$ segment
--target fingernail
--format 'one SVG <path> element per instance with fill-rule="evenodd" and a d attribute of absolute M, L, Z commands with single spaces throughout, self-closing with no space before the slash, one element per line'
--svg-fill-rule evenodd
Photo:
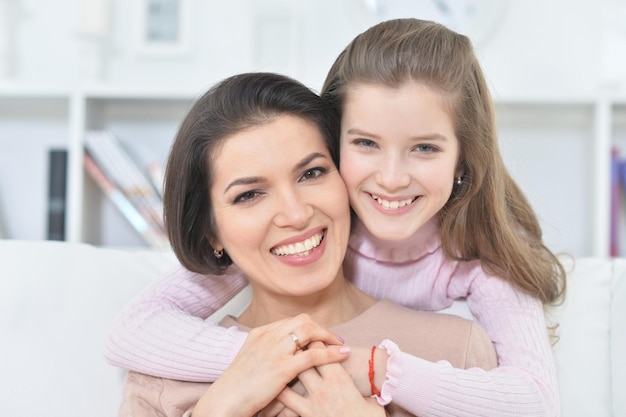
<path fill-rule="evenodd" d="M 343 354 L 349 353 L 350 352 L 350 348 L 348 347 L 343 347 L 339 349 L 339 352 Z"/>
<path fill-rule="evenodd" d="M 341 336 L 337 335 L 336 336 L 337 338 L 342 344 L 346 342 L 345 341 Z"/>

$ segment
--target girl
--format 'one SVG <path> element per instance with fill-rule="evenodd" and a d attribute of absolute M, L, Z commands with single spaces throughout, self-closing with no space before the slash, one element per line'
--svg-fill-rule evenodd
<path fill-rule="evenodd" d="M 275 74 L 253 73 L 230 77 L 213 87 L 197 101 L 182 124 L 169 156 L 164 194 L 166 222 L 176 255 L 186 263 L 213 267 L 218 274 L 226 256 L 246 274 L 252 288 L 252 301 L 238 318 L 228 317 L 219 322 L 225 326 L 234 326 L 251 332 L 239 353 L 227 370 L 212 385 L 162 379 L 130 372 L 126 381 L 121 416 L 178 416 L 192 412 L 194 416 L 250 417 L 265 408 L 264 415 L 273 415 L 270 404 L 278 394 L 300 417 L 343 416 L 407 416 L 403 410 L 389 406 L 386 410 L 372 398 L 364 398 L 341 365 L 334 362 L 347 358 L 347 347 L 315 348 L 315 342 L 305 352 L 304 325 L 312 326 L 326 342 L 339 343 L 326 326 L 342 333 L 351 345 L 369 347 L 382 336 L 395 338 L 406 351 L 435 360 L 443 358 L 457 365 L 492 369 L 497 361 L 489 338 L 474 322 L 450 315 L 414 311 L 365 294 L 344 278 L 342 266 L 350 231 L 350 214 L 348 196 L 332 151 L 340 121 L 320 97 L 296 81 Z M 297 375 L 309 395 L 303 396 L 285 388 Z M 476 375 L 485 372 L 481 369 L 472 369 Z M 187 230 L 201 231 L 190 236 Z"/>
<path fill-rule="evenodd" d="M 417 310 L 439 310 L 451 305 L 454 300 L 466 298 L 470 310 L 491 338 L 498 356 L 498 368 L 479 376 L 440 362 L 432 362 L 407 354 L 386 340 L 377 354 L 376 373 L 387 373 L 378 399 L 382 405 L 392 401 L 419 416 L 559 416 L 559 401 L 556 374 L 542 306 L 561 300 L 565 290 L 565 273 L 557 258 L 543 244 L 539 224 L 531 207 L 505 168 L 498 148 L 492 100 L 469 39 L 435 23 L 410 18 L 382 22 L 356 37 L 338 57 L 327 78 L 322 93 L 341 117 L 340 170 L 347 187 L 356 219 L 344 264 L 346 275 L 361 289 L 378 299 L 386 297 Z M 113 364 L 158 375 L 187 380 L 212 381 L 228 366 L 248 335 L 202 321 L 245 286 L 247 280 L 235 269 L 230 270 L 228 279 L 215 278 L 208 270 L 197 266 L 192 271 L 176 270 L 134 300 L 120 315 L 108 335 L 106 356 Z M 366 354 L 354 348 L 346 364 L 359 387 L 368 376 L 359 373 Z"/>

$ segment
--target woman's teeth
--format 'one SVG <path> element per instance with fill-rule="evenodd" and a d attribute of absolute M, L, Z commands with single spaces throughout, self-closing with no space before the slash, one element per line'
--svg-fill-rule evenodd
<path fill-rule="evenodd" d="M 309 254 L 311 250 L 319 246 L 324 236 L 323 231 L 301 242 L 277 247 L 271 249 L 271 253 L 275 255 L 282 256 L 305 256 Z"/>
<path fill-rule="evenodd" d="M 403 200 L 398 200 L 390 201 L 386 200 L 372 194 L 372 198 L 376 200 L 380 205 L 387 209 L 397 209 L 405 206 L 410 204 L 415 200 L 414 198 L 410 198 Z"/>

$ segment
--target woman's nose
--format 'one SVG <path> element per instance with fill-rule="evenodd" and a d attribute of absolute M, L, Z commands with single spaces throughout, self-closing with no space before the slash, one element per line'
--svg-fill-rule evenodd
<path fill-rule="evenodd" d="M 306 196 L 294 191 L 281 192 L 281 194 L 277 201 L 276 213 L 275 218 L 275 223 L 280 227 L 287 227 L 302 228 L 308 225 L 313 215 L 314 211 L 313 207 L 309 200 Z"/>

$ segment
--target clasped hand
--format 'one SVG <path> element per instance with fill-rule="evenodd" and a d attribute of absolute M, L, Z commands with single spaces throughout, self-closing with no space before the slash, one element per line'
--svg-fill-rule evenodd
<path fill-rule="evenodd" d="M 206 416 L 251 417 L 257 415 L 264 417 L 316 417 L 344 415 L 375 416 L 385 416 L 384 410 L 374 399 L 363 397 L 354 384 L 351 377 L 340 364 L 349 356 L 349 350 L 342 347 L 342 341 L 331 332 L 319 326 L 306 313 L 295 317 L 278 321 L 252 330 L 230 366 L 206 392 L 197 403 L 192 415 L 196 417 Z M 297 377 L 302 388 L 298 391 L 288 386 Z M 307 348 L 298 350 L 298 344 Z"/>

